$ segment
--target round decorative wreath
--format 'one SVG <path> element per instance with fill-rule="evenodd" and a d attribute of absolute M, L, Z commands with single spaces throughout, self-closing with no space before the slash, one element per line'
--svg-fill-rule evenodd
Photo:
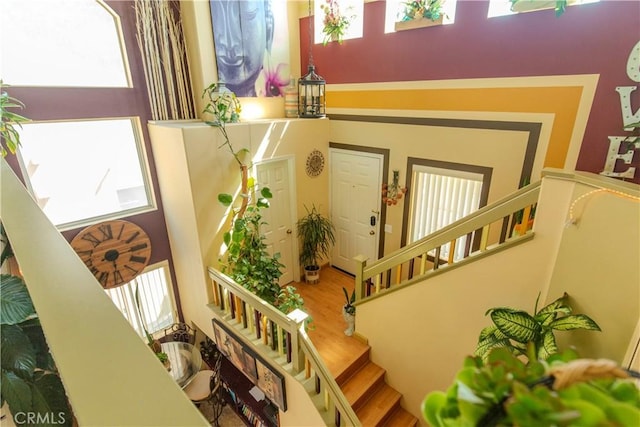
<path fill-rule="evenodd" d="M 309 176 L 314 177 L 319 175 L 323 171 L 324 165 L 324 157 L 322 153 L 318 150 L 314 150 L 307 156 L 306 167 L 306 171 Z"/>

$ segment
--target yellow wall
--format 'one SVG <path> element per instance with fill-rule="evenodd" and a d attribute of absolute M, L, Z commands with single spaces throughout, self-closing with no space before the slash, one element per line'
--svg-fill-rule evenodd
<path fill-rule="evenodd" d="M 154 153 L 183 312 L 187 322 L 192 322 L 210 337 L 214 337 L 212 326 L 213 313 L 207 306 L 211 299 L 206 268 L 212 266 L 219 268 L 218 259 L 222 242 L 222 233 L 227 230 L 229 220 L 226 209 L 217 200 L 217 195 L 222 192 L 235 193 L 240 185 L 239 169 L 226 147 L 220 147 L 223 141 L 218 130 L 200 122 L 158 122 L 148 125 Z M 327 139 L 329 120 L 284 120 L 244 122 L 227 126 L 228 135 L 235 149 L 246 148 L 252 153 L 247 163 L 294 156 L 295 162 L 296 211 L 298 218 L 304 214 L 306 205 L 315 204 L 326 209 L 328 205 L 328 172 L 312 178 L 305 174 L 306 157 L 311 150 L 317 149 L 327 157 L 328 147 Z M 289 410 L 281 415 L 281 425 L 318 425 L 319 415 L 302 386 L 285 370 Z"/>
<path fill-rule="evenodd" d="M 618 193 L 594 191 L 593 187 L 580 184 L 575 185 L 571 197 L 576 224 L 565 227 L 550 286 L 548 300 L 552 300 L 567 292 L 575 312 L 587 314 L 599 324 L 603 333 L 577 331 L 571 334 L 557 333 L 559 345 L 565 348 L 570 342 L 581 349 L 581 355 L 609 358 L 623 364 L 622 358 L 629 345 L 629 340 L 640 318 L 640 203 L 638 186 L 611 179 L 601 178 L 621 187 L 634 188 L 636 199 L 624 198 Z"/>
<path fill-rule="evenodd" d="M 628 349 L 640 314 L 638 292 L 638 201 L 614 200 L 613 210 L 604 206 L 613 200 L 588 201 L 589 207 L 577 229 L 565 229 L 565 223 L 571 203 L 584 191 L 584 187 L 568 181 L 548 178 L 543 180 L 534 228 L 535 238 L 523 244 L 430 279 L 425 282 L 389 294 L 358 306 L 357 331 L 369 339 L 372 360 L 386 369 L 388 382 L 403 394 L 403 407 L 421 420 L 420 405 L 427 393 L 434 390 L 445 390 L 451 384 L 465 357 L 474 351 L 480 330 L 491 323 L 484 313 L 490 307 L 507 306 L 532 312 L 539 292 L 543 301 L 551 302 L 568 291 L 575 311 L 590 315 L 601 324 L 604 332 L 556 332 L 562 349 L 571 342 L 583 357 L 606 357 L 622 363 Z M 603 237 L 591 244 L 588 236 L 602 228 Z M 636 219 L 628 228 L 612 226 L 616 223 L 627 222 Z M 630 257 L 617 259 L 621 253 Z"/>

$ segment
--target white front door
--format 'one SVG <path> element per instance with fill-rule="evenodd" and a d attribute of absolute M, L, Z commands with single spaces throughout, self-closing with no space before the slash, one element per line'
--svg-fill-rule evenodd
<path fill-rule="evenodd" d="M 332 265 L 355 275 L 355 262 L 353 258 L 358 255 L 364 255 L 370 263 L 378 258 L 380 225 L 381 191 L 383 157 L 379 154 L 339 149 L 330 149 L 330 170 L 331 212 L 332 220 L 336 230 L 336 242 L 332 255 Z"/>
<path fill-rule="evenodd" d="M 288 159 L 270 161 L 261 163 L 256 166 L 256 173 L 257 181 L 261 187 L 268 187 L 272 193 L 273 197 L 270 201 L 270 207 L 261 210 L 262 220 L 266 223 L 260 227 L 270 254 L 281 253 L 280 262 L 284 265 L 279 283 L 281 287 L 295 280 L 294 273 L 299 268 L 294 255 L 294 229 L 293 216 L 292 184 L 293 180 L 291 176 L 293 168 L 290 164 Z"/>

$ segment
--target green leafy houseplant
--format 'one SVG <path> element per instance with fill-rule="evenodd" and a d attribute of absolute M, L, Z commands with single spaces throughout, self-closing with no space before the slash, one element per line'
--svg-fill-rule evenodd
<path fill-rule="evenodd" d="M 337 0 L 325 0 L 325 3 L 320 6 L 324 13 L 323 24 L 323 30 L 324 35 L 323 44 L 324 45 L 331 41 L 337 41 L 342 44 L 343 38 L 346 32 L 355 16 L 347 16 L 341 13 L 339 4 Z"/>
<path fill-rule="evenodd" d="M 485 361 L 478 357 L 467 357 L 462 368 L 456 375 L 454 383 L 445 392 L 435 391 L 428 394 L 422 405 L 423 416 L 432 427 L 461 426 L 583 426 L 636 426 L 640 417 L 640 394 L 636 385 L 631 381 L 625 379 L 630 373 L 617 367 L 610 361 L 577 360 L 575 352 L 569 351 L 553 355 L 546 361 L 531 361 L 527 365 L 506 348 L 498 348 L 491 351 Z M 581 377 L 575 373 L 589 366 L 594 368 L 584 370 L 588 374 Z"/>
<path fill-rule="evenodd" d="M 600 331 L 600 327 L 589 316 L 582 314 L 571 314 L 572 310 L 568 303 L 568 295 L 566 294 L 541 309 L 537 311 L 538 299 L 536 302 L 533 316 L 525 311 L 506 307 L 494 308 L 490 309 L 486 312 L 491 318 L 494 324 L 485 328 L 481 331 L 475 355 L 486 359 L 491 349 L 498 347 L 505 347 L 516 355 L 526 356 L 530 361 L 543 360 L 558 351 L 555 338 L 554 331 L 566 331 L 579 329 Z"/>
<path fill-rule="evenodd" d="M 225 256 L 220 259 L 222 270 L 238 283 L 287 314 L 297 308 L 303 309 L 304 301 L 292 285 L 282 289 L 278 283 L 283 265 L 280 261 L 280 253 L 270 254 L 264 237 L 260 232 L 260 226 L 266 224 L 262 220 L 261 210 L 269 207 L 269 199 L 273 198 L 269 188 L 261 187 L 258 195 L 256 190 L 258 186 L 254 178 L 249 176 L 249 167 L 242 159 L 249 151 L 245 149 L 235 150 L 227 133 L 226 124 L 238 122 L 241 106 L 235 94 L 227 90 L 220 90 L 220 85 L 214 83 L 204 90 L 203 96 L 209 100 L 203 112 L 212 114 L 214 119 L 205 123 L 220 130 L 224 140 L 221 147 L 225 147 L 230 151 L 240 168 L 241 179 L 240 202 L 238 207 L 234 208 L 231 228 L 222 235 L 226 249 Z M 234 197 L 227 193 L 220 193 L 217 200 L 224 206 L 229 207 L 234 204 Z"/>
<path fill-rule="evenodd" d="M 10 110 L 13 109 L 24 108 L 24 104 L 20 101 L 10 96 L 4 89 L 2 80 L 0 80 L 0 137 L 1 141 L 0 148 L 0 152 L 3 158 L 9 153 L 14 154 L 20 144 L 19 134 L 16 127 L 21 127 L 21 123 L 28 121 L 28 119 Z"/>
<path fill-rule="evenodd" d="M 303 265 L 305 269 L 305 273 L 315 276 L 315 272 L 319 272 L 319 263 L 322 257 L 328 257 L 331 248 L 335 243 L 334 227 L 331 220 L 319 212 L 313 204 L 311 211 L 305 206 L 307 214 L 297 222 L 297 231 L 301 242 L 300 261 Z"/>
<path fill-rule="evenodd" d="M 554 10 L 557 17 L 561 16 L 565 11 L 569 0 L 555 0 Z M 511 10 L 516 12 L 515 7 L 517 3 L 524 3 L 528 2 L 533 4 L 537 3 L 540 4 L 545 2 L 538 0 L 510 0 L 511 4 Z"/>
<path fill-rule="evenodd" d="M 424 18 L 434 21 L 440 19 L 443 14 L 442 11 L 444 0 L 411 0 L 403 3 L 404 7 L 400 21 L 407 21 Z"/>
<path fill-rule="evenodd" d="M 344 286 L 342 289 L 345 296 L 346 303 L 343 307 L 346 313 L 351 315 L 355 315 L 356 308 L 353 304 L 355 301 L 355 290 L 353 291 L 352 292 L 350 297 L 347 290 Z"/>

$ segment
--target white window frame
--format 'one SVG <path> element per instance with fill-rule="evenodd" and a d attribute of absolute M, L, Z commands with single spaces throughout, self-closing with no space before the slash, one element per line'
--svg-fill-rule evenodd
<path fill-rule="evenodd" d="M 118 287 L 104 290 L 139 335 L 144 338 L 143 328 L 135 301 L 136 284 L 140 286 L 140 299 L 142 303 L 142 312 L 151 335 L 161 332 L 177 321 L 177 310 L 168 261 L 161 261 L 145 268 L 143 272 L 131 281 Z M 167 298 L 170 305 L 170 316 L 168 320 L 150 319 L 154 312 L 162 314 L 161 309 L 158 305 L 158 291 L 162 298 Z M 156 282 L 155 286 L 160 286 L 164 284 L 164 289 L 146 290 L 145 286 L 154 286 L 153 279 L 159 279 L 160 283 Z M 154 275 L 161 275 L 155 278 Z"/>
<path fill-rule="evenodd" d="M 49 121 L 35 121 L 23 124 L 23 129 L 33 124 L 46 123 L 78 123 L 88 121 L 130 120 L 132 124 L 132 136 L 135 142 L 141 176 L 148 204 L 132 208 L 118 210 L 103 214 L 81 218 L 75 220 L 62 223 L 58 223 L 52 219 L 52 221 L 60 231 L 68 230 L 90 225 L 101 221 L 118 219 L 146 212 L 152 211 L 157 209 L 157 204 L 149 168 L 149 163 L 143 138 L 141 125 L 139 117 L 123 117 L 111 118 L 100 117 L 92 119 L 62 120 L 53 122 Z M 38 197 L 37 192 L 31 182 L 29 173 L 30 165 L 26 165 L 20 148 L 17 153 L 18 161 L 26 186 L 36 201 Z M 64 151 L 62 144 L 54 140 L 50 143 L 60 145 L 60 150 Z M 27 138 L 21 138 L 23 145 L 28 144 Z M 66 152 L 66 156 L 73 156 L 73 153 Z M 78 180 L 82 180 L 83 176 L 77 176 Z"/>
<path fill-rule="evenodd" d="M 414 242 L 476 211 L 487 203 L 488 188 L 490 184 L 490 168 L 471 167 L 463 165 L 439 162 L 434 162 L 434 165 L 416 163 L 411 166 L 411 179 L 409 199 L 409 216 L 406 236 L 407 244 Z M 471 198 L 464 201 L 464 205 L 460 205 L 459 201 L 448 202 L 450 201 L 441 202 L 441 196 L 445 193 L 456 192 L 463 181 L 475 182 L 471 192 Z M 454 261 L 463 260 L 468 236 L 462 236 L 456 244 Z M 417 236 L 415 234 L 417 220 L 430 222 L 427 231 Z M 441 246 L 439 257 L 448 260 L 450 243 Z M 437 194 L 424 195 L 427 189 L 422 186 L 431 184 L 441 192 Z M 436 181 L 426 182 L 418 176 L 430 174 Z M 429 210 L 422 210 L 419 206 L 426 206 Z M 428 254 L 435 257 L 435 249 Z M 437 202 L 437 206 L 432 205 Z"/>
<path fill-rule="evenodd" d="M 354 15 L 354 16 L 342 40 L 354 39 L 363 37 L 364 4 L 364 0 L 338 0 L 341 12 L 344 15 Z M 320 6 L 324 4 L 324 0 L 317 1 L 314 1 L 313 20 L 314 18 L 314 44 L 319 44 L 323 43 L 324 37 L 323 29 L 324 27 L 324 12 Z"/>

